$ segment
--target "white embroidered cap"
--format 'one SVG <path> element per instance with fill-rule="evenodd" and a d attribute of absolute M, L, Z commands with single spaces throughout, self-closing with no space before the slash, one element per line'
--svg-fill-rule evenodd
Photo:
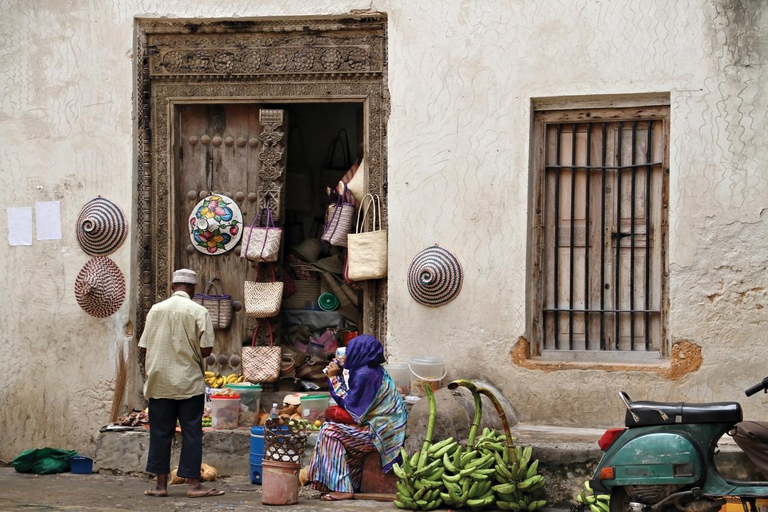
<path fill-rule="evenodd" d="M 178 269 L 173 274 L 172 283 L 175 284 L 181 284 L 181 283 L 193 285 L 197 283 L 197 274 L 193 270 L 187 269 Z"/>

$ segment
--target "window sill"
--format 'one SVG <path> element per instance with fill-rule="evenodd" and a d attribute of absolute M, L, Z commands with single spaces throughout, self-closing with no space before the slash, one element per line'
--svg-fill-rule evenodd
<path fill-rule="evenodd" d="M 541 355 L 531 357 L 532 361 L 564 362 L 604 364 L 652 365 L 657 366 L 666 364 L 669 360 L 662 357 L 660 351 L 634 351 L 630 352 L 624 351 L 570 350 L 544 350 Z"/>
<path fill-rule="evenodd" d="M 689 341 L 679 341 L 671 344 L 669 358 L 662 358 L 659 352 L 607 352 L 585 351 L 545 351 L 541 356 L 532 356 L 529 341 L 521 336 L 511 352 L 512 361 L 519 367 L 547 372 L 573 370 L 589 370 L 611 372 L 638 372 L 653 373 L 672 380 L 676 380 L 699 369 L 703 361 L 701 347 Z"/>

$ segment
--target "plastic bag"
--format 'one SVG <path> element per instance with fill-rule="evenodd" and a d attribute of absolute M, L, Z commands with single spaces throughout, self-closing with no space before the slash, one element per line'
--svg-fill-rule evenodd
<path fill-rule="evenodd" d="M 70 459 L 77 455 L 77 451 L 65 450 L 47 447 L 45 448 L 28 450 L 23 452 L 14 459 L 12 463 L 16 471 L 21 473 L 52 474 L 70 471 Z"/>

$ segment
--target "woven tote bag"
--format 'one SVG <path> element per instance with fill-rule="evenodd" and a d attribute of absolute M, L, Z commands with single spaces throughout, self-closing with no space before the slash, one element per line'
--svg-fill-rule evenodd
<path fill-rule="evenodd" d="M 282 236 L 283 229 L 275 226 L 271 209 L 267 208 L 263 208 L 254 219 L 247 231 L 243 233 L 243 238 L 246 242 L 241 245 L 241 257 L 257 262 L 274 262 L 278 260 Z M 263 216 L 266 212 L 266 221 L 264 225 L 261 224 Z"/>
<path fill-rule="evenodd" d="M 346 277 L 351 281 L 360 281 L 387 277 L 387 266 L 388 260 L 387 247 L 387 230 L 381 229 L 381 203 L 378 195 L 367 194 L 363 199 L 357 219 L 355 233 L 348 236 L 347 262 L 347 272 Z M 370 210 L 373 214 L 372 231 L 365 231 L 366 221 Z"/>
<path fill-rule="evenodd" d="M 333 246 L 342 247 L 346 247 L 348 234 L 352 231 L 354 220 L 354 200 L 344 184 L 344 193 L 338 196 L 336 201 L 328 205 L 326 213 L 326 218 L 325 227 L 321 239 Z"/>
<path fill-rule="evenodd" d="M 258 269 L 259 265 L 256 266 L 254 281 L 246 281 L 244 284 L 244 298 L 246 313 L 248 317 L 263 318 L 268 318 L 276 316 L 279 313 L 283 294 L 284 283 L 276 280 L 274 267 L 270 265 L 272 273 L 272 282 L 258 282 Z"/>
<path fill-rule="evenodd" d="M 232 307 L 231 295 L 221 294 L 219 289 L 216 285 L 216 281 L 222 284 L 220 279 L 217 277 L 207 283 L 203 294 L 194 294 L 193 301 L 205 307 L 208 311 L 211 317 L 212 323 L 214 329 L 227 329 L 231 323 Z M 211 295 L 209 292 L 212 287 L 216 293 Z"/>
<path fill-rule="evenodd" d="M 270 346 L 256 346 L 256 342 L 259 328 L 261 321 L 258 321 L 254 329 L 251 346 L 242 347 L 241 354 L 241 358 L 242 372 L 245 380 L 254 383 L 266 383 L 278 381 L 281 371 L 282 355 L 280 346 L 274 346 L 273 333 L 272 327 L 269 321 L 266 322 L 269 330 L 270 342 Z"/>

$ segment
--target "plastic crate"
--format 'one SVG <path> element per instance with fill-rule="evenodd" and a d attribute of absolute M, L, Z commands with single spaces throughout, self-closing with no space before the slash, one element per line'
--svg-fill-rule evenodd
<path fill-rule="evenodd" d="M 75 474 L 92 474 L 93 470 L 93 459 L 83 456 L 75 456 L 70 459 L 70 464 L 71 472 Z"/>

